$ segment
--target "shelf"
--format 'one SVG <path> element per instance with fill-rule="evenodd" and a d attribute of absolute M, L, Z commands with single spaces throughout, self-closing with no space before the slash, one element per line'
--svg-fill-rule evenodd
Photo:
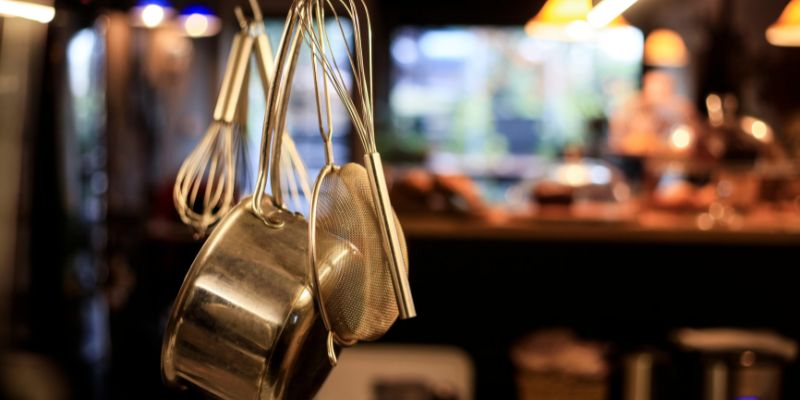
<path fill-rule="evenodd" d="M 742 218 L 741 225 L 736 229 L 715 228 L 703 230 L 698 227 L 697 214 L 680 214 L 656 211 L 631 212 L 626 218 L 600 218 L 588 218 L 585 213 L 581 216 L 562 215 L 558 216 L 514 216 L 502 215 L 485 218 L 436 214 L 401 214 L 400 219 L 406 236 L 412 239 L 502 240 L 527 241 L 579 241 L 588 242 L 741 245 L 793 246 L 800 245 L 800 213 L 756 210 Z"/>

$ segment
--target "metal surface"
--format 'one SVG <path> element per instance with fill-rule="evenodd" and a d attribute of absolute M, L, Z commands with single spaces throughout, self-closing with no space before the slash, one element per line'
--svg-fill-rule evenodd
<path fill-rule="evenodd" d="M 175 303 L 166 334 L 162 352 L 163 374 L 167 382 L 179 385 L 191 384 L 222 399 L 309 399 L 318 390 L 330 370 L 326 352 L 326 331 L 315 310 L 312 292 L 306 284 L 307 268 L 307 224 L 303 218 L 294 214 L 278 213 L 276 217 L 283 221 L 282 228 L 268 228 L 252 211 L 250 199 L 246 199 L 231 211 L 214 231 L 193 263 Z M 346 255 L 348 248 L 334 243 L 341 239 L 323 235 L 320 240 L 329 251 L 319 255 L 320 267 L 324 275 L 337 261 Z M 274 208 L 267 199 L 264 209 Z"/>
<path fill-rule="evenodd" d="M 332 86 L 350 115 L 354 128 L 365 151 L 366 170 L 372 194 L 372 201 L 379 216 L 380 236 L 394 293 L 396 306 L 402 319 L 412 318 L 417 315 L 408 280 L 408 266 L 401 247 L 401 230 L 393 223 L 394 217 L 385 181 L 384 173 L 375 142 L 374 123 L 373 74 L 372 57 L 371 24 L 366 3 L 362 0 L 345 0 L 338 2 L 335 8 L 331 2 L 325 0 L 295 1 L 306 9 L 304 23 L 300 25 L 304 31 L 306 39 L 312 48 L 314 60 L 321 64 L 325 74 L 330 80 Z M 347 60 L 337 60 L 325 32 L 326 12 L 337 22 L 340 34 L 346 35 L 341 20 L 346 17 L 353 26 L 353 46 L 347 46 Z M 354 90 L 351 96 L 340 68 L 350 68 L 353 74 Z"/>

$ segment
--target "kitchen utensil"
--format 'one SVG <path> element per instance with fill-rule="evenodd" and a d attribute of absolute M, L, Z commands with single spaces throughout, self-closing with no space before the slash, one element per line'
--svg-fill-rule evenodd
<path fill-rule="evenodd" d="M 246 140 L 236 132 L 234 121 L 244 81 L 253 40 L 246 31 L 246 24 L 242 24 L 242 29 L 234 37 L 221 88 L 214 111 L 212 123 L 201 141 L 180 167 L 173 190 L 173 198 L 176 209 L 182 221 L 193 228 L 198 236 L 204 236 L 209 228 L 227 214 L 233 205 L 237 163 L 236 158 L 239 147 L 238 141 Z"/>
<path fill-rule="evenodd" d="M 322 316 L 335 341 L 342 345 L 351 345 L 360 340 L 373 340 L 383 335 L 399 314 L 403 318 L 413 317 L 416 313 L 408 284 L 406 258 L 401 230 L 389 202 L 381 161 L 375 147 L 372 96 L 371 31 L 368 13 L 364 2 L 344 1 L 338 3 L 353 27 L 353 46 L 346 45 L 347 61 L 353 73 L 355 100 L 350 94 L 326 31 L 326 12 L 330 13 L 346 43 L 348 42 L 341 16 L 334 3 L 323 1 L 306 1 L 302 28 L 311 47 L 313 60 L 322 67 L 326 115 L 329 111 L 327 95 L 328 80 L 350 115 L 355 130 L 365 151 L 365 168 L 357 164 L 349 164 L 339 169 L 333 164 L 330 142 L 330 120 L 324 127 L 318 91 L 317 101 L 322 135 L 326 145 L 326 156 L 328 163 L 319 176 L 312 199 L 311 231 L 316 231 L 316 225 L 345 236 L 355 247 L 363 261 L 351 258 L 352 267 L 332 271 L 338 276 L 329 280 L 330 285 L 316 284 Z M 315 239 L 312 234 L 310 258 L 314 266 Z M 391 288 L 396 301 L 387 300 Z M 315 282 L 320 278 L 313 267 Z M 387 275 L 379 270 L 389 270 Z"/>
<path fill-rule="evenodd" d="M 391 284 L 391 278 L 381 242 L 381 229 L 366 170 L 360 164 L 350 163 L 343 166 L 335 165 L 332 142 L 331 104 L 327 77 L 324 73 L 320 77 L 317 60 L 312 58 L 316 104 L 320 131 L 325 147 L 326 164 L 320 173 L 315 186 L 311 202 L 309 238 L 310 247 L 309 260 L 313 272 L 316 264 L 317 236 L 330 234 L 346 239 L 354 248 L 342 262 L 338 263 L 328 284 L 320 286 L 318 274 L 312 273 L 312 278 L 318 290 L 320 313 L 337 342 L 344 345 L 352 345 L 361 340 L 374 340 L 382 336 L 392 325 L 398 314 Z M 313 10 L 318 16 L 317 21 L 325 21 L 321 5 L 317 2 Z M 325 31 L 319 23 L 317 34 L 321 37 L 325 36 Z M 406 257 L 405 243 L 402 243 L 403 256 Z M 318 48 L 314 51 L 324 52 L 326 48 Z"/>
<path fill-rule="evenodd" d="M 162 370 L 166 382 L 180 386 L 191 385 L 223 399 L 308 399 L 313 397 L 331 369 L 326 350 L 326 330 L 315 309 L 313 295 L 307 284 L 307 223 L 301 216 L 278 211 L 270 216 L 281 228 L 267 227 L 253 211 L 249 198 L 244 200 L 229 213 L 209 237 L 193 264 L 177 297 L 166 331 L 162 352 Z M 325 274 L 339 258 L 346 256 L 347 247 L 332 243 L 341 240 L 328 236 L 323 241 L 331 252 L 320 255 L 320 267 Z M 263 209 L 276 210 L 268 198 L 264 200 Z"/>
<path fill-rule="evenodd" d="M 306 202 L 310 201 L 311 191 L 306 169 L 293 140 L 288 132 L 284 132 L 282 151 L 280 159 L 284 185 L 287 189 L 284 193 L 290 200 L 296 211 L 305 209 L 300 198 L 306 198 Z M 269 88 L 271 87 L 275 66 L 272 47 L 264 25 L 263 12 L 256 0 L 249 0 L 254 17 L 250 30 L 255 40 L 254 47 L 254 53 L 257 67 L 264 91 L 265 99 L 269 94 Z"/>
<path fill-rule="evenodd" d="M 167 328 L 162 349 L 162 371 L 166 381 L 176 385 L 192 385 L 222 399 L 231 400 L 252 399 L 308 399 L 314 396 L 331 369 L 326 350 L 326 330 L 316 311 L 313 293 L 307 282 L 308 224 L 301 215 L 287 211 L 282 201 L 280 162 L 286 110 L 286 104 L 301 39 L 294 28 L 300 16 L 294 6 L 290 11 L 281 41 L 274 81 L 269 91 L 257 189 L 253 196 L 243 201 L 224 217 L 206 242 L 188 273 L 174 306 Z M 324 285 L 330 270 L 351 250 L 349 246 L 338 244 L 343 239 L 321 234 L 317 261 Z M 272 197 L 265 197 L 264 191 L 268 175 L 272 186 Z"/>
<path fill-rule="evenodd" d="M 246 155 L 246 135 L 237 133 L 236 115 L 245 112 L 241 99 L 248 73 L 249 60 L 254 56 L 266 97 L 271 83 L 274 60 L 263 20 L 263 14 L 256 0 L 250 0 L 255 21 L 248 21 L 238 6 L 235 11 L 241 30 L 234 38 L 220 93 L 214 113 L 212 124 L 203 139 L 186 160 L 179 171 L 173 194 L 176 208 L 183 222 L 195 229 L 197 236 L 201 237 L 228 212 L 234 203 L 236 176 L 238 168 L 246 167 L 244 162 L 237 163 L 237 157 Z M 306 170 L 293 141 L 290 137 L 283 144 L 281 161 L 284 165 L 282 169 L 288 190 L 287 195 L 292 201 L 296 210 L 303 210 L 300 198 L 310 199 L 310 188 Z M 201 188 L 203 190 L 201 204 L 197 203 Z"/>

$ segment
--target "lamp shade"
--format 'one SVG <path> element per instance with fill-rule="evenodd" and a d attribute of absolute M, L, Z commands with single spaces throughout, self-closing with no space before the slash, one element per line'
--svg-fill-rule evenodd
<path fill-rule="evenodd" d="M 645 40 L 644 61 L 646 65 L 662 67 L 683 67 L 687 65 L 689 60 L 687 48 L 682 38 L 677 32 L 667 29 L 657 29 L 650 33 Z"/>
<path fill-rule="evenodd" d="M 525 29 L 526 33 L 531 36 L 557 40 L 582 40 L 584 36 L 591 35 L 591 26 L 588 25 L 587 16 L 592 8 L 592 0 L 548 0 L 537 15 L 526 24 Z"/>
<path fill-rule="evenodd" d="M 621 15 L 618 16 L 605 26 L 608 28 L 626 28 L 631 26 L 629 22 L 625 19 L 623 15 L 619 14 Z"/>
<path fill-rule="evenodd" d="M 603 0 L 595 6 L 589 13 L 587 17 L 588 22 L 595 28 L 599 29 L 614 23 L 622 16 L 622 13 L 635 4 L 639 0 Z"/>
<path fill-rule="evenodd" d="M 800 46 L 800 0 L 792 0 L 786 7 L 777 21 L 767 29 L 766 36 L 768 42 L 773 45 L 778 46 Z"/>

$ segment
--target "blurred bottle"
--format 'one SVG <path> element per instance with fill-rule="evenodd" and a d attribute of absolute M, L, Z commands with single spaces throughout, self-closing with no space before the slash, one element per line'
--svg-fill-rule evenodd
<path fill-rule="evenodd" d="M 735 329 L 682 329 L 675 334 L 676 342 L 684 349 L 698 354 L 703 367 L 703 379 L 704 383 L 703 400 L 755 399 L 762 400 L 780 400 L 784 365 L 795 360 L 797 355 L 797 342 L 768 331 L 754 331 Z"/>
<path fill-rule="evenodd" d="M 757 139 L 742 128 L 738 111 L 738 100 L 734 95 L 728 94 L 723 96 L 713 93 L 706 97 L 706 104 L 710 128 L 701 148 L 710 156 L 728 166 L 752 167 L 759 156 L 759 143 Z"/>

